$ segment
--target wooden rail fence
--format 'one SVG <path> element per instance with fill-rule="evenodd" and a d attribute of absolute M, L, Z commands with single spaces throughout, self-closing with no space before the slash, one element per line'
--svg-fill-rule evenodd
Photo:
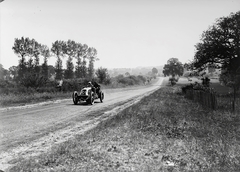
<path fill-rule="evenodd" d="M 188 89 L 187 91 L 186 89 L 186 98 L 187 98 L 194 101 L 199 103 L 205 107 L 212 108 L 210 109 L 216 110 L 217 108 L 217 101 L 216 94 L 213 92 L 208 92 L 201 90 Z"/>

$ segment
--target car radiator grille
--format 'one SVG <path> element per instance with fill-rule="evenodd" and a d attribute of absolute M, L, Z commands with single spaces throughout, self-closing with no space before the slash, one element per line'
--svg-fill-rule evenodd
<path fill-rule="evenodd" d="M 82 90 L 81 95 L 86 95 L 86 90 Z"/>

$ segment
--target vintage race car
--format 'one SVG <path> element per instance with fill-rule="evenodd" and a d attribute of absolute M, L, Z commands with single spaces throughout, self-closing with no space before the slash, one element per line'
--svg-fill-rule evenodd
<path fill-rule="evenodd" d="M 83 88 L 80 92 L 76 91 L 74 91 L 72 96 L 73 100 L 73 102 L 76 106 L 78 103 L 79 102 L 84 101 L 88 103 L 89 104 L 93 105 L 94 104 L 94 100 L 96 99 L 100 99 L 100 102 L 103 102 L 104 97 L 104 93 L 100 90 L 100 87 L 96 88 L 96 94 L 94 94 L 94 92 L 91 87 L 87 87 Z"/>

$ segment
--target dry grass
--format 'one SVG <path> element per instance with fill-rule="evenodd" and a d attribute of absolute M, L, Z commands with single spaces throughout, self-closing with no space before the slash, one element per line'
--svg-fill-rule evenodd
<path fill-rule="evenodd" d="M 240 138 L 239 134 L 240 130 L 240 116 L 236 114 L 234 115 L 226 111 L 210 111 L 203 108 L 199 105 L 184 98 L 178 91 L 180 89 L 172 88 L 163 88 L 146 97 L 137 104 L 126 109 L 117 115 L 99 125 L 94 129 L 67 142 L 52 148 L 51 152 L 37 157 L 33 157 L 29 160 L 23 160 L 14 167 L 9 171 L 116 171 L 199 171 L 226 171 L 231 172 L 240 170 Z"/>
<path fill-rule="evenodd" d="M 72 92 L 64 92 L 46 93 L 40 93 L 34 92 L 36 93 L 29 93 L 15 94 L 1 95 L 0 98 L 0 107 L 17 106 L 19 106 L 34 103 L 43 102 L 49 100 L 53 100 L 65 98 L 71 98 L 71 96 Z"/>

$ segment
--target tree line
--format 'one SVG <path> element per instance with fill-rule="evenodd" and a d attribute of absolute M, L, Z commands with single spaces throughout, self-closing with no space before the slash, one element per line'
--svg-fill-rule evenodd
<path fill-rule="evenodd" d="M 58 40 L 53 43 L 51 48 L 45 45 L 38 42 L 34 39 L 27 38 L 21 37 L 23 38 L 16 38 L 14 42 L 14 46 L 12 48 L 15 54 L 17 54 L 19 58 L 19 64 L 16 68 L 11 70 L 15 70 L 14 76 L 17 81 L 22 81 L 27 78 L 35 76 L 36 77 L 41 77 L 47 79 L 54 74 L 56 80 L 63 79 L 84 78 L 88 77 L 90 79 L 94 77 L 94 61 L 98 60 L 97 55 L 97 51 L 94 47 L 90 47 L 86 44 L 79 43 L 72 40 L 64 41 L 60 41 Z M 48 59 L 52 56 L 56 56 L 56 62 L 54 68 L 54 73 L 51 66 L 48 65 Z M 67 56 L 66 67 L 65 71 L 63 68 L 63 58 Z M 41 65 L 40 63 L 40 58 L 44 59 Z M 76 64 L 73 63 L 73 59 L 76 59 Z"/>

